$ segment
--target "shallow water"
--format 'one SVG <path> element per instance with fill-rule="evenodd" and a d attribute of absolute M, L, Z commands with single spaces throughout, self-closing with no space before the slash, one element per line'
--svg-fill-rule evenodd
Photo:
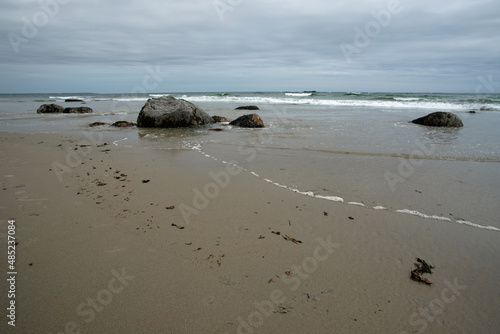
<path fill-rule="evenodd" d="M 281 187 L 323 200 L 341 200 L 348 205 L 364 206 L 368 209 L 384 209 L 401 213 L 402 220 L 408 214 L 416 214 L 443 223 L 457 224 L 457 228 L 485 228 L 495 232 L 500 226 L 498 219 L 500 195 L 500 134 L 497 129 L 500 122 L 500 95 L 347 93 L 193 93 L 172 95 L 186 99 L 201 107 L 211 115 L 220 115 L 232 119 L 249 112 L 234 110 L 237 106 L 253 104 L 260 106 L 259 114 L 267 125 L 265 129 L 242 129 L 218 124 L 194 129 L 150 129 L 98 127 L 89 129 L 88 124 L 98 121 L 111 123 L 118 120 L 135 121 L 140 110 L 148 98 L 162 95 L 109 95 L 75 94 L 71 96 L 47 95 L 5 95 L 0 97 L 0 131 L 19 132 L 46 132 L 101 133 L 119 146 L 137 146 L 158 150 L 195 149 L 205 158 L 220 161 L 221 166 L 232 161 L 254 175 L 261 182 L 269 182 Z M 431 128 L 412 124 L 411 120 L 438 110 L 455 112 L 463 121 L 465 127 L 458 129 Z M 89 115 L 37 115 L 36 110 L 42 103 L 56 103 L 66 106 L 80 106 L 80 103 L 65 103 L 63 98 L 79 98 L 85 101 L 84 105 L 94 109 L 96 113 Z M 212 132 L 210 128 L 222 128 L 222 132 Z M 477 110 L 474 115 L 468 110 Z"/>

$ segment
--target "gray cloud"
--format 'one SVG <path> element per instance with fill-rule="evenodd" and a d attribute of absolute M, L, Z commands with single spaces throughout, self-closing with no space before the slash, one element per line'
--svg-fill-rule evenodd
<path fill-rule="evenodd" d="M 353 1 L 347 2 L 315 0 L 306 2 L 277 0 L 273 1 L 252 0 L 138 1 L 53 0 L 33 1 L 4 0 L 0 6 L 0 44 L 0 92 L 61 91 L 126 92 L 137 85 L 147 66 L 160 66 L 165 77 L 159 90 L 170 91 L 257 90 L 376 90 L 447 91 L 474 91 L 477 77 L 491 75 L 500 82 L 499 2 L 486 0 L 437 3 L 429 1 Z M 389 8 L 398 8 L 397 14 L 386 15 Z"/>

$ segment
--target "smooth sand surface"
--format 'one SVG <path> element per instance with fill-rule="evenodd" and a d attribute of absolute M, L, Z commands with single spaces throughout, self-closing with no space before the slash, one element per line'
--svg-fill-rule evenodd
<path fill-rule="evenodd" d="M 248 173 L 202 156 L 194 150 L 152 150 L 91 143 L 83 136 L 64 134 L 17 134 L 1 133 L 0 138 L 1 163 L 0 182 L 1 206 L 0 225 L 3 271 L 7 274 L 7 220 L 16 219 L 16 270 L 16 328 L 8 326 L 5 311 L 0 315 L 2 333 L 423 333 L 498 333 L 500 329 L 500 265 L 500 233 L 456 224 L 311 198 L 270 184 Z M 435 265 L 434 273 L 424 275 L 435 284 L 430 286 L 409 279 L 417 256 Z M 1 308 L 5 310 L 8 303 L 6 281 L 2 280 Z M 287 235 L 302 242 L 296 243 L 282 236 Z"/>

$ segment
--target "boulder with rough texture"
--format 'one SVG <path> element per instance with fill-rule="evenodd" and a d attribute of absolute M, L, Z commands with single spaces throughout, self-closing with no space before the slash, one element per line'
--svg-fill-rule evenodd
<path fill-rule="evenodd" d="M 38 108 L 37 113 L 41 114 L 44 113 L 62 113 L 64 109 L 65 108 L 61 106 L 56 104 L 45 104 L 43 105 L 42 105 Z"/>
<path fill-rule="evenodd" d="M 75 113 L 79 114 L 92 113 L 93 111 L 91 108 L 87 107 L 68 107 L 63 110 L 63 113 Z"/>
<path fill-rule="evenodd" d="M 450 112 L 435 112 L 426 116 L 413 120 L 412 123 L 429 126 L 440 127 L 463 127 L 462 120 L 456 115 Z"/>
<path fill-rule="evenodd" d="M 260 110 L 258 106 L 239 106 L 241 107 L 237 107 L 236 110 Z"/>
<path fill-rule="evenodd" d="M 249 128 L 260 128 L 264 127 L 264 124 L 262 120 L 258 114 L 249 114 L 240 117 L 230 123 L 230 125 Z"/>
<path fill-rule="evenodd" d="M 139 113 L 137 120 L 137 127 L 144 127 L 169 128 L 187 127 L 196 126 L 214 123 L 214 120 L 205 112 L 202 109 L 191 103 L 182 99 L 177 99 L 167 95 L 166 97 L 154 98 L 148 100 Z"/>

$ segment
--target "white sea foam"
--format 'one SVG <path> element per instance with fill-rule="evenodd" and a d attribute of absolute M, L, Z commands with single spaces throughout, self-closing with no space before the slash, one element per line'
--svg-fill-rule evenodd
<path fill-rule="evenodd" d="M 413 210 L 405 209 L 401 209 L 403 210 L 396 210 L 396 212 L 401 213 L 403 213 L 418 216 L 423 218 L 430 219 L 445 221 L 450 221 L 452 220 L 446 217 L 443 217 L 435 215 L 427 215 L 417 211 Z"/>
<path fill-rule="evenodd" d="M 150 97 L 156 98 L 170 96 L 170 94 L 149 94 Z"/>
<path fill-rule="evenodd" d="M 288 96 L 301 97 L 312 96 L 312 93 L 294 93 L 288 92 L 284 94 Z"/>
<path fill-rule="evenodd" d="M 315 195 L 316 198 L 321 199 L 337 202 L 344 202 L 344 199 L 340 197 L 336 196 L 329 196 L 319 195 Z"/>
<path fill-rule="evenodd" d="M 457 99 L 453 97 L 428 95 L 403 95 L 399 96 L 364 93 L 347 93 L 343 94 L 331 93 L 314 94 L 310 92 L 288 92 L 284 93 L 270 93 L 262 94 L 248 93 L 220 94 L 208 93 L 200 95 L 196 94 L 185 94 L 180 97 L 192 102 L 246 103 L 259 104 L 289 104 L 338 107 L 356 107 L 398 109 L 412 109 L 416 108 L 438 110 L 464 110 L 471 109 L 500 110 L 500 105 L 497 99 L 492 98 L 485 101 L 467 96 L 462 99 Z M 78 99 L 86 101 L 108 101 L 135 102 L 144 102 L 151 98 L 156 98 L 166 96 L 172 96 L 179 97 L 179 94 L 159 93 L 145 94 L 103 95 L 84 95 L 62 96 L 57 95 L 49 96 L 51 100 L 63 101 L 67 99 Z"/>
<path fill-rule="evenodd" d="M 116 140 L 113 143 L 114 146 L 119 146 L 120 141 L 121 142 L 124 142 L 128 140 L 128 138 L 124 138 Z M 122 146 L 126 147 L 130 147 L 132 146 L 123 145 Z"/>
<path fill-rule="evenodd" d="M 297 189 L 292 188 L 288 188 L 291 190 L 296 193 L 307 196 L 311 197 L 315 197 L 314 193 L 311 191 L 301 191 Z"/>
<path fill-rule="evenodd" d="M 49 96 L 49 99 L 63 100 L 62 101 L 69 99 L 81 100 L 85 100 L 89 98 L 88 97 L 78 96 Z"/>
<path fill-rule="evenodd" d="M 419 101 L 422 99 L 420 98 L 401 97 L 394 97 L 394 100 L 399 101 Z"/>
<path fill-rule="evenodd" d="M 496 231 L 500 231 L 500 229 L 492 226 L 485 226 L 470 222 L 471 221 L 460 220 L 455 221 L 459 224 L 469 225 L 470 226 L 482 229 L 484 229 Z"/>
<path fill-rule="evenodd" d="M 274 185 L 294 192 L 302 195 L 315 198 L 320 199 L 343 203 L 344 199 L 340 197 L 336 196 L 330 196 L 318 195 L 311 191 L 301 191 L 301 190 L 283 185 L 272 180 L 260 177 L 257 173 L 253 172 L 249 173 L 269 183 Z M 422 213 L 418 211 L 406 209 L 401 209 L 394 212 L 412 215 L 427 219 L 442 221 L 452 222 L 453 221 L 449 218 L 436 215 L 429 215 Z M 500 231 L 500 229 L 492 226 L 485 226 L 467 221 L 463 220 L 457 220 L 456 223 L 463 224 L 473 227 L 495 231 Z M 356 202 L 347 202 L 347 204 L 352 205 L 359 206 L 364 208 L 368 208 L 362 203 Z M 380 206 L 376 206 L 371 209 L 378 210 L 387 210 L 387 208 Z"/>
<path fill-rule="evenodd" d="M 408 109 L 417 108 L 439 110 L 448 110 L 467 109 L 473 106 L 465 106 L 455 103 L 450 102 L 428 101 L 423 101 L 411 98 L 398 100 L 372 100 L 362 99 L 358 100 L 342 99 L 327 99 L 305 98 L 297 98 L 297 96 L 291 96 L 282 98 L 278 97 L 252 96 L 213 96 L 209 95 L 193 96 L 183 95 L 182 98 L 192 102 L 225 102 L 229 103 L 268 104 L 283 104 L 306 105 L 326 106 L 337 107 L 371 107 L 397 109 Z"/>
<path fill-rule="evenodd" d="M 191 146 L 191 149 L 201 152 L 201 144 L 195 144 Z"/>
<path fill-rule="evenodd" d="M 433 215 L 427 215 L 420 212 L 406 209 L 402 209 L 404 210 L 396 210 L 396 212 L 401 213 L 413 215 L 428 219 L 438 220 L 443 221 L 454 222 L 450 218 Z M 496 227 L 490 226 L 486 226 L 475 223 L 472 222 L 459 219 L 459 220 L 454 221 L 456 223 L 466 225 L 477 228 L 495 231 L 500 231 L 500 229 Z"/>
<path fill-rule="evenodd" d="M 146 101 L 149 99 L 146 97 L 120 97 L 118 98 L 117 98 L 112 99 L 116 101 L 127 102 L 141 102 Z"/>

